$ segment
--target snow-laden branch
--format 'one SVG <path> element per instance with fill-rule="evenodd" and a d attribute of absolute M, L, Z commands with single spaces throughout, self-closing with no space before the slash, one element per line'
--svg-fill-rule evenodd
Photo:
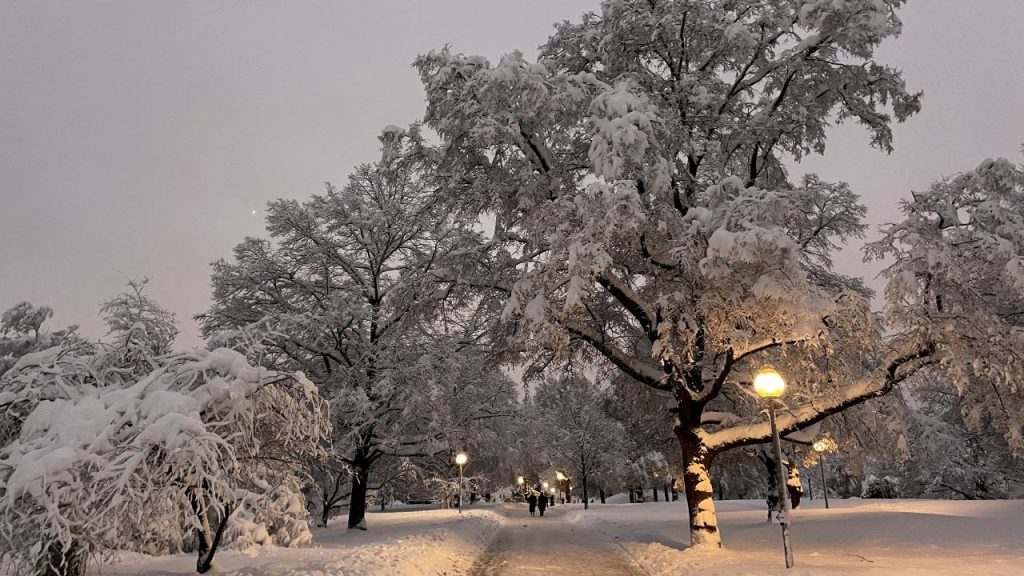
<path fill-rule="evenodd" d="M 670 390 L 670 386 L 665 382 L 665 374 L 653 366 L 644 362 L 634 355 L 628 354 L 607 340 L 603 334 L 587 326 L 579 325 L 570 321 L 563 321 L 562 325 L 571 333 L 589 343 L 610 361 L 624 372 L 641 383 L 659 390 Z"/>
<path fill-rule="evenodd" d="M 609 272 L 610 273 L 597 276 L 596 280 L 603 287 L 637 320 L 642 328 L 647 334 L 656 336 L 654 329 L 656 322 L 650 306 L 632 289 Z"/>
<path fill-rule="evenodd" d="M 851 384 L 835 397 L 827 400 L 814 400 L 782 412 L 777 417 L 779 433 L 784 435 L 808 426 L 865 401 L 885 395 L 901 382 L 922 368 L 938 361 L 934 347 L 925 346 L 893 359 L 882 370 L 878 370 L 869 377 Z M 719 452 L 738 447 L 767 442 L 771 437 L 770 422 L 765 421 L 731 427 L 705 435 L 705 443 L 710 451 Z"/>

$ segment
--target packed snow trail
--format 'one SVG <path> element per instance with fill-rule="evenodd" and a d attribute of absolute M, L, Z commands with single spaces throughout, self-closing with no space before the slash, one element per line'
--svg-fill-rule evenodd
<path fill-rule="evenodd" d="M 551 575 L 638 576 L 638 572 L 630 566 L 619 550 L 600 536 L 574 522 L 567 521 L 566 513 L 579 510 L 578 505 L 562 505 L 547 509 L 544 516 L 530 517 L 526 503 L 504 505 L 499 510 L 508 518 L 482 557 L 470 571 L 470 576 L 488 576 L 541 574 Z"/>

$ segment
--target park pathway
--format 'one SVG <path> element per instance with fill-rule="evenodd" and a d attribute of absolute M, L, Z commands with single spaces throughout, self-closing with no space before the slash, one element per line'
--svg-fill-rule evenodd
<path fill-rule="evenodd" d="M 560 575 L 585 576 L 638 576 L 637 570 L 629 565 L 616 546 L 605 541 L 598 535 L 566 520 L 565 516 L 579 507 L 562 505 L 547 509 L 544 517 L 530 517 L 526 503 L 508 503 L 497 509 L 508 518 L 481 559 L 470 570 L 471 576 Z"/>

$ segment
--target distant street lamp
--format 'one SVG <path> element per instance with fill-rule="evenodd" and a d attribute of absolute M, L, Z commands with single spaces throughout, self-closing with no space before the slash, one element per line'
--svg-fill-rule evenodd
<path fill-rule="evenodd" d="M 569 479 L 564 473 L 560 471 L 556 471 L 556 478 L 559 483 L 559 488 L 562 492 L 562 496 L 563 500 L 567 503 L 571 503 L 570 500 L 571 497 L 569 491 Z"/>
<path fill-rule="evenodd" d="M 760 397 L 768 399 L 770 423 L 775 454 L 777 461 L 777 482 L 780 502 L 782 506 L 782 511 L 778 517 L 782 528 L 786 568 L 791 569 L 795 565 L 789 534 L 790 517 L 792 512 L 786 489 L 786 481 L 787 475 L 784 469 L 782 457 L 781 443 L 776 421 L 775 406 L 776 398 L 781 396 L 785 388 L 785 381 L 778 372 L 767 367 L 757 373 L 754 380 L 754 389 Z"/>
<path fill-rule="evenodd" d="M 818 453 L 819 465 L 821 473 L 822 484 L 822 488 L 824 495 L 826 509 L 829 509 L 829 503 L 827 491 L 826 475 L 823 463 L 826 451 L 828 447 L 826 443 L 822 438 L 814 442 L 812 446 L 814 450 Z"/>
<path fill-rule="evenodd" d="M 468 455 L 464 452 L 460 451 L 455 457 L 455 462 L 459 467 L 459 493 L 458 504 L 459 512 L 461 515 L 463 500 L 463 467 L 468 461 Z"/>

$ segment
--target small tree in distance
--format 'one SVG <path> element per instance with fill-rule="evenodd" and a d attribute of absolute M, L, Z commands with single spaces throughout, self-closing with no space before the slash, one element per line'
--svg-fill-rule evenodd
<path fill-rule="evenodd" d="M 623 453 L 624 430 L 621 424 L 613 420 L 604 410 L 607 399 L 606 391 L 584 376 L 571 375 L 558 378 L 548 378 L 538 385 L 533 397 L 534 416 L 539 425 L 537 431 L 552 461 L 559 467 L 564 466 L 576 485 L 582 488 L 582 496 L 585 509 L 589 508 L 590 487 L 592 479 L 603 474 L 608 474 L 624 458 Z"/>

